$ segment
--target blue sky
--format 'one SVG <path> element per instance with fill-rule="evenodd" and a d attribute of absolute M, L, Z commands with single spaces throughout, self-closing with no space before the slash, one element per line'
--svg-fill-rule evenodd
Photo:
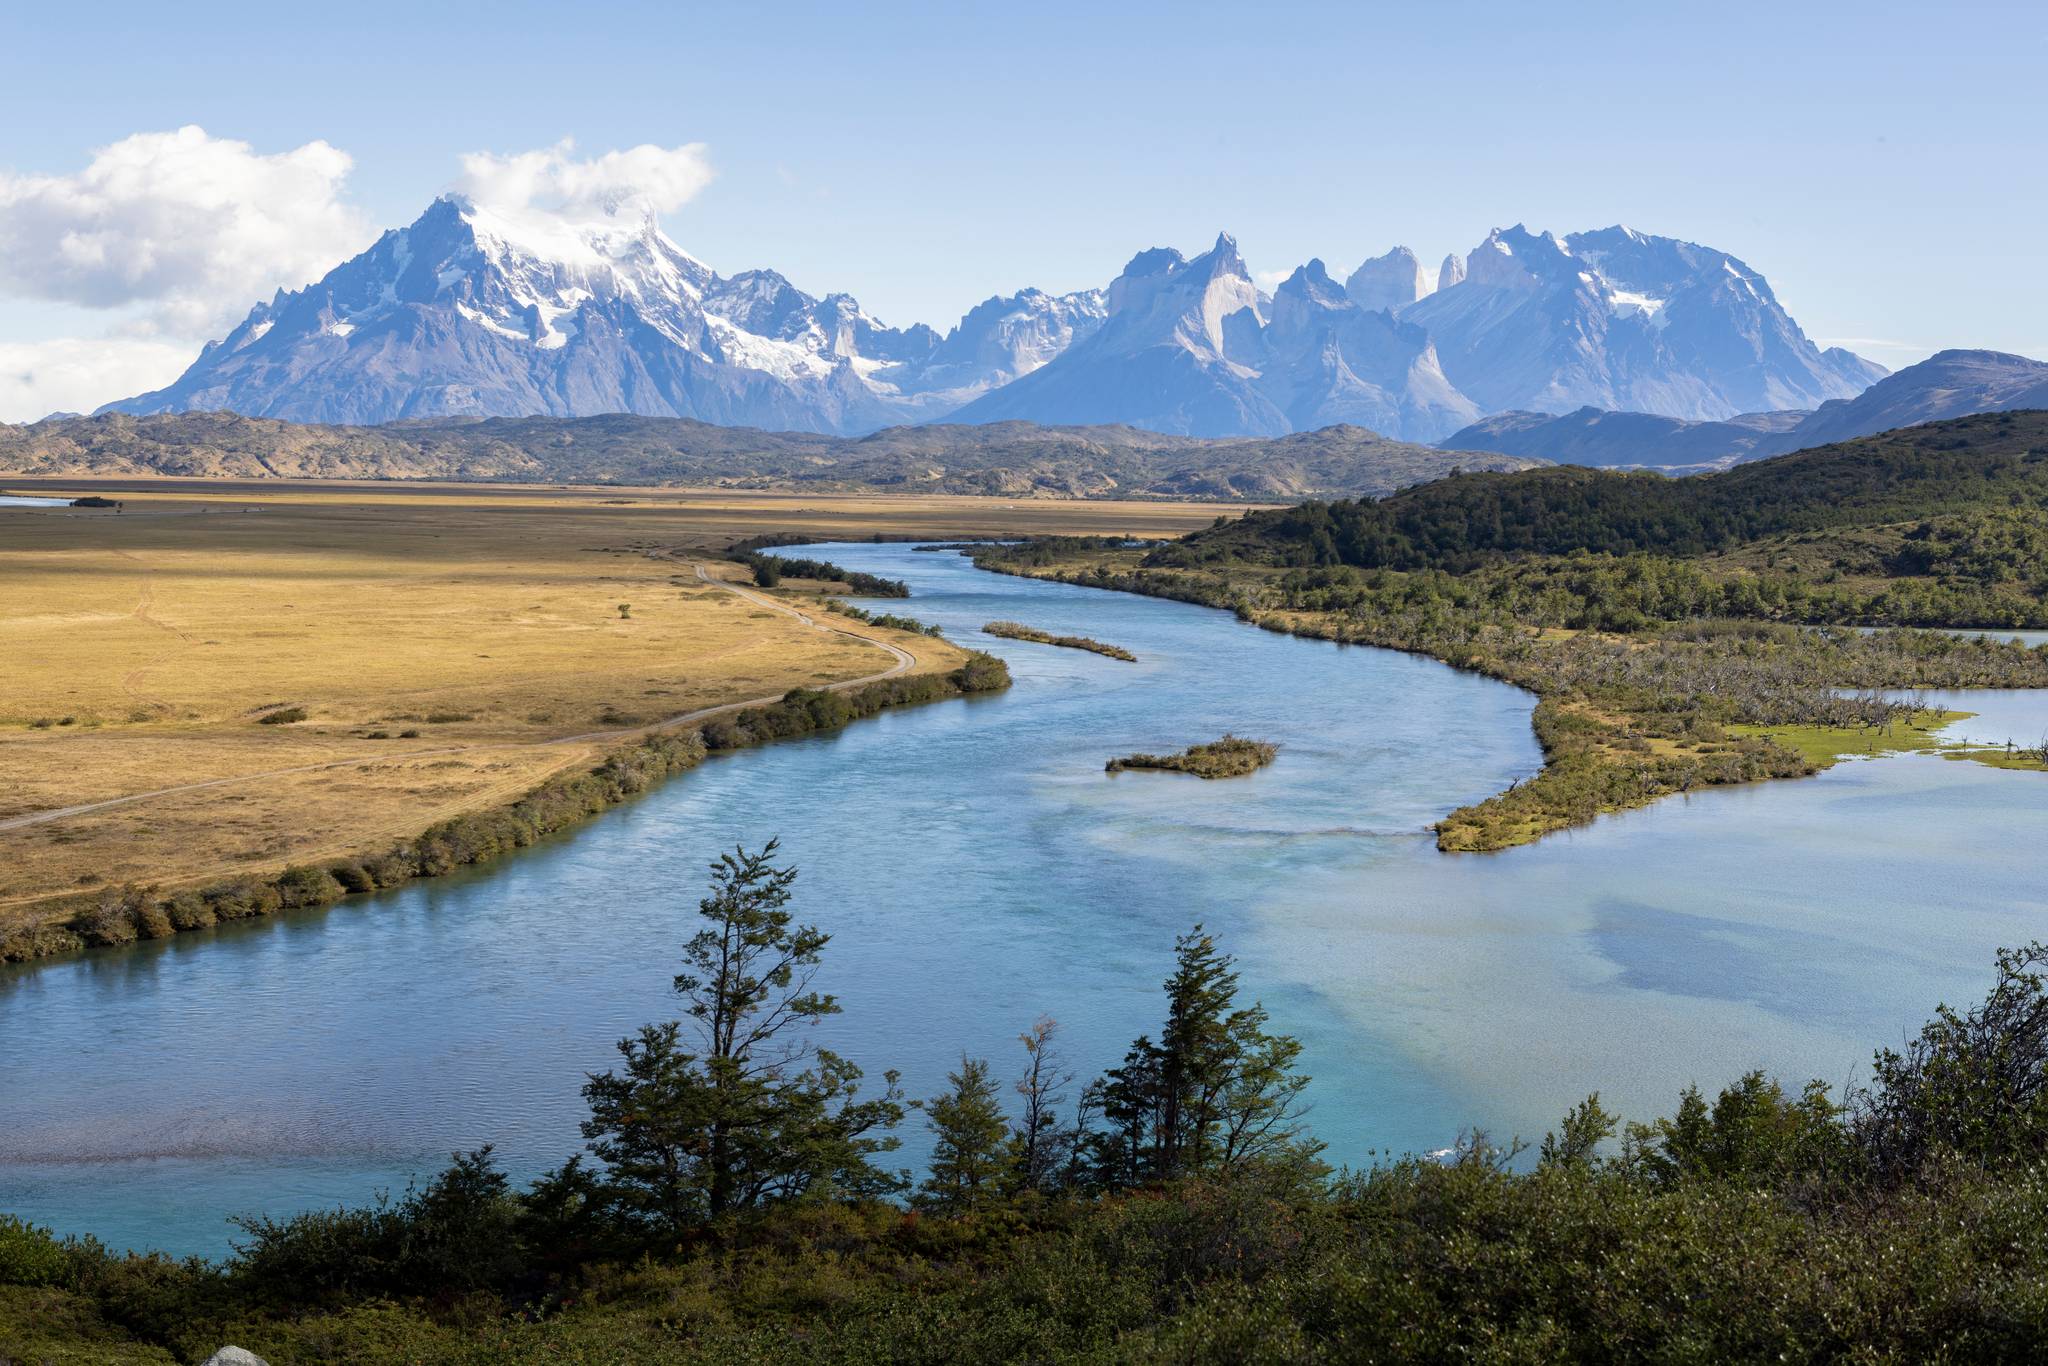
<path fill-rule="evenodd" d="M 355 3 L 327 18 L 272 4 L 9 6 L 0 15 L 0 246 L 8 245 L 8 186 L 61 184 L 122 139 L 193 125 L 271 157 L 321 141 L 348 157 L 327 216 L 362 236 L 407 221 L 458 177 L 464 153 L 516 154 L 574 138 L 577 155 L 701 142 L 712 181 L 663 220 L 671 236 L 721 271 L 772 265 L 812 292 L 847 289 L 887 322 L 949 324 L 979 298 L 1033 284 L 1056 291 L 1104 283 L 1141 247 L 1200 248 L 1228 228 L 1255 271 L 1279 273 L 1317 255 L 1337 274 L 1399 242 L 1433 263 L 1514 221 L 1561 232 L 1619 222 L 1724 248 L 1765 273 L 1808 333 L 1895 366 L 1953 344 L 2048 354 L 2048 93 L 2048 7 L 2039 4 L 1399 5 L 471 5 Z M 15 226 L 11 264 L 0 262 L 0 371 L 37 364 L 63 343 L 74 387 L 121 386 L 246 309 L 253 279 L 295 271 L 347 231 L 299 227 L 301 256 L 236 248 L 243 269 L 137 283 L 111 303 L 89 283 L 52 284 L 51 239 Z M 17 379 L 12 406 L 0 380 L 0 419 L 49 395 Z"/>

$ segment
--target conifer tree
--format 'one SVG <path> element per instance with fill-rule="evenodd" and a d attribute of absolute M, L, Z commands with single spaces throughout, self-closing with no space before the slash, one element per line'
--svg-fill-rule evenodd
<path fill-rule="evenodd" d="M 787 906 L 798 870 L 776 867 L 777 841 L 752 854 L 740 848 L 713 863 L 711 892 L 698 905 L 704 925 L 684 946 L 685 969 L 673 981 L 696 1028 L 698 1051 L 689 1052 L 680 1021 L 648 1026 L 619 1045 L 624 1071 L 592 1076 L 583 1090 L 592 1114 L 582 1127 L 591 1151 L 605 1169 L 604 1193 L 624 1217 L 672 1236 L 695 1222 L 806 1194 L 875 1195 L 902 1188 L 902 1178 L 876 1168 L 870 1159 L 899 1145 L 886 1134 L 902 1117 L 893 1071 L 880 1099 L 858 1100 L 860 1069 L 806 1039 L 808 1029 L 840 1006 L 811 986 L 829 937 L 814 927 L 795 925 Z"/>
<path fill-rule="evenodd" d="M 951 1090 L 938 1097 L 914 1104 L 927 1115 L 934 1142 L 927 1176 L 914 1199 L 921 1207 L 954 1214 L 985 1205 L 1003 1194 L 1016 1163 L 1007 1124 L 986 1061 L 963 1057 L 959 1070 L 948 1075 Z"/>
<path fill-rule="evenodd" d="M 1199 1172 L 1235 1169 L 1254 1162 L 1285 1160 L 1307 1175 L 1322 1170 L 1317 1156 L 1323 1146 L 1305 1135 L 1303 1094 L 1309 1079 L 1294 1072 L 1301 1050 L 1297 1039 L 1266 1032 L 1269 1016 L 1262 1006 L 1235 1007 L 1239 978 L 1232 960 L 1199 925 L 1176 941 L 1174 970 L 1165 983 L 1167 1018 L 1156 1045 L 1148 1036 L 1135 1041 L 1122 1063 L 1091 1086 L 1084 1098 L 1106 1127 L 1082 1136 L 1095 1184 L 1109 1188 L 1168 1181 Z"/>

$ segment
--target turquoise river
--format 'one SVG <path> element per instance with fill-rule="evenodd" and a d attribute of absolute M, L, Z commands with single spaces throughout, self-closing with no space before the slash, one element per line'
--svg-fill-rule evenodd
<path fill-rule="evenodd" d="M 1535 1138 L 1589 1090 L 1630 1118 L 1667 1112 L 1688 1081 L 1712 1088 L 1751 1068 L 1845 1084 L 1943 1002 L 1978 997 L 1997 947 L 2048 935 L 2048 780 L 1922 755 L 1845 763 L 1811 780 L 1696 793 L 1494 856 L 1439 855 L 1430 822 L 1537 770 L 1527 694 L 1415 656 L 1280 637 L 1200 607 L 986 574 L 954 554 L 861 544 L 813 552 L 912 583 L 908 611 L 1010 661 L 1016 685 L 1004 695 L 889 713 L 834 734 L 717 758 L 641 800 L 501 865 L 338 906 L 0 972 L 0 1210 L 112 1243 L 218 1255 L 230 1246 L 228 1215 L 357 1202 L 437 1169 L 451 1151 L 493 1141 L 515 1174 L 529 1177 L 577 1149 L 582 1074 L 612 1064 L 614 1042 L 641 1022 L 676 1016 L 670 981 L 713 855 L 778 836 L 801 871 L 797 911 L 833 934 L 821 981 L 846 1007 L 820 1036 L 875 1074 L 898 1067 L 909 1095 L 931 1094 L 964 1051 L 1015 1068 L 1018 1034 L 1042 1013 L 1058 1019 L 1074 1067 L 1098 1071 L 1155 1024 L 1174 935 L 1201 920 L 1239 957 L 1245 989 L 1304 1043 L 1315 1129 L 1339 1162 L 1445 1147 L 1465 1128 Z M 1241 781 L 1102 771 L 1111 755 L 1178 747 L 1230 730 L 1279 742 L 1278 762 Z M 1963 735 L 2031 743 L 2048 730 L 2048 697 L 1965 693 Z M 1135 650 L 1138 664 L 980 635 L 997 617 L 1100 638 Z M 900 1158 L 914 1168 L 924 1146 L 913 1115 Z"/>

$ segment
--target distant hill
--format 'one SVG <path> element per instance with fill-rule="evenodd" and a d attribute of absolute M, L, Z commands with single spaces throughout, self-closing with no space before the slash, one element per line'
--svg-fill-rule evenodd
<path fill-rule="evenodd" d="M 1467 570 L 1516 555 L 1566 555 L 1576 551 L 1690 556 L 1722 551 L 1771 538 L 1892 527 L 1895 539 L 1935 519 L 1996 518 L 1996 540 L 1979 536 L 1981 553 L 2030 565 L 2040 555 L 2040 520 L 2048 505 L 2048 411 L 2015 411 L 1923 424 L 1685 479 L 1564 466 L 1507 474 L 1473 474 L 1412 488 L 1380 501 L 1323 503 L 1255 514 L 1191 536 L 1161 552 L 1180 563 L 1223 558 L 1293 565 L 1342 564 L 1370 568 Z M 1943 527 L 1917 533 L 1939 540 Z"/>
<path fill-rule="evenodd" d="M 1448 449 L 1495 451 L 1553 462 L 1600 467 L 1651 467 L 1673 472 L 1696 472 L 1771 454 L 1775 439 L 1799 426 L 1812 412 L 1798 409 L 1740 415 L 1722 421 L 1689 421 L 1645 413 L 1611 411 L 1588 406 L 1564 415 L 1519 411 L 1494 414 L 1453 434 L 1443 442 Z"/>
<path fill-rule="evenodd" d="M 1748 414 L 1718 421 L 1690 422 L 1644 413 L 1585 407 L 1563 415 L 1518 411 L 1495 414 L 1457 431 L 1441 442 L 1446 448 L 1493 451 L 1549 461 L 1601 467 L 1639 467 L 1688 472 L 1773 456 L 1922 423 L 1977 413 L 2048 408 L 2048 365 L 2022 356 L 1983 350 L 1949 350 L 1881 379 L 1855 397 L 1829 400 L 1814 410 L 1791 409 Z"/>
<path fill-rule="evenodd" d="M 2018 355 L 1985 350 L 1948 350 L 1878 381 L 1856 397 L 1829 401 L 1781 439 L 1777 450 L 1785 451 L 1852 439 L 1915 424 L 1981 413 L 2023 409 L 2048 409 L 2048 364 Z"/>
<path fill-rule="evenodd" d="M 585 418 L 421 419 L 368 427 L 312 425 L 214 412 L 137 416 L 114 414 L 0 427 L 0 474 L 475 480 L 538 483 L 723 486 L 1001 495 L 1011 497 L 1188 497 L 1280 501 L 1309 497 L 1377 496 L 1460 469 L 1501 471 L 1530 468 L 1536 462 L 1498 453 L 1465 453 L 1389 440 L 1362 427 L 1339 425 L 1273 439 L 1205 439 L 1169 436 L 1128 426 L 1044 427 L 1025 422 L 890 428 L 858 439 L 730 427 L 682 419 L 613 415 Z"/>

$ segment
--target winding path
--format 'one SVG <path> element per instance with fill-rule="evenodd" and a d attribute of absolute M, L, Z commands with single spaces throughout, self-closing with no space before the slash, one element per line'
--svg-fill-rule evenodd
<path fill-rule="evenodd" d="M 268 770 L 183 784 L 0 820 L 0 832 L 29 827 L 171 795 L 214 789 L 274 777 L 338 769 L 378 762 L 494 750 L 534 748 L 624 739 L 706 720 L 720 715 L 779 701 L 782 693 L 697 709 L 637 727 L 581 733 L 538 741 L 493 743 L 407 750 Z M 795 607 L 755 591 L 708 575 L 702 563 L 692 564 L 698 579 L 756 604 L 793 617 L 812 630 L 843 636 L 885 650 L 895 659 L 890 668 L 871 674 L 825 685 L 824 691 L 839 691 L 860 687 L 905 673 L 918 665 L 915 654 L 894 644 L 836 626 L 823 625 Z"/>

